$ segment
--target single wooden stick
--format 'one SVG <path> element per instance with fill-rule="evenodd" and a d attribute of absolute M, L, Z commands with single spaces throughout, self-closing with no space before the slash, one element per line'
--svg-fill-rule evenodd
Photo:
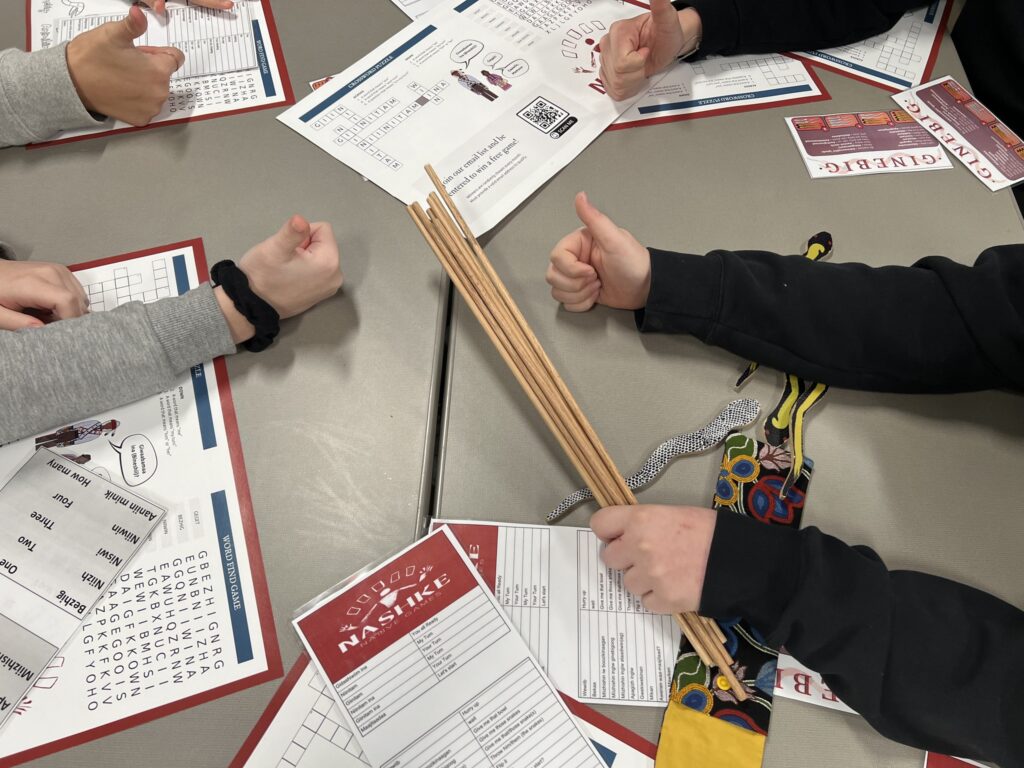
<path fill-rule="evenodd" d="M 720 643 L 724 644 L 728 641 L 724 633 L 716 621 L 712 619 L 707 619 L 703 619 L 706 621 Z"/>

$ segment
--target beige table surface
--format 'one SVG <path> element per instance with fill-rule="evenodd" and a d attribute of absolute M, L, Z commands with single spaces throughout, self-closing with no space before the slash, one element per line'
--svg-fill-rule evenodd
<path fill-rule="evenodd" d="M 347 283 L 340 296 L 287 324 L 277 345 L 261 355 L 241 353 L 228 362 L 279 640 L 286 670 L 301 649 L 289 623 L 293 609 L 358 568 L 413 539 L 423 480 L 429 481 L 428 450 L 433 434 L 435 342 L 442 337 L 436 323 L 444 320 L 441 271 L 420 244 L 399 203 L 277 122 L 275 109 L 39 150 L 0 150 L 0 237 L 32 259 L 73 263 L 202 236 L 210 261 L 237 256 L 275 231 L 292 211 L 332 222 L 342 246 Z M 164 768 L 225 766 L 232 759 L 280 683 L 275 681 L 39 761 L 37 765 L 89 767 L 128 765 Z M 356 59 L 408 22 L 392 3 L 361 0 L 341 15 L 331 0 L 273 3 L 285 55 L 296 95 L 308 93 L 308 81 Z M 0 3 L 0 48 L 24 44 L 24 2 Z"/>
<path fill-rule="evenodd" d="M 826 228 L 835 236 L 834 260 L 906 265 L 927 254 L 943 254 L 969 264 L 986 245 L 1022 241 L 1024 234 L 1009 192 L 994 195 L 959 166 L 950 171 L 811 181 L 782 122 L 785 115 L 893 108 L 887 92 L 831 73 L 822 74 L 833 101 L 607 133 L 494 233 L 484 247 L 623 473 L 631 473 L 661 440 L 703 425 L 736 395 L 731 386 L 744 364 L 732 356 L 688 338 L 637 334 L 631 314 L 601 309 L 579 316 L 561 311 L 551 299 L 543 278 L 550 247 L 576 224 L 572 198 L 579 189 L 646 244 L 700 253 L 717 247 L 798 252 L 807 236 Z M 984 588 L 1024 606 L 1018 551 L 1024 534 L 1020 502 L 1010 489 L 1024 444 L 1024 403 L 1019 395 L 995 392 L 954 396 L 895 396 L 834 390 L 808 421 L 808 453 L 817 462 L 804 520 L 846 540 L 875 546 L 891 567 L 930 571 Z M 537 523 L 579 481 L 467 309 L 458 303 L 453 327 L 439 509 L 442 516 Z M 766 768 L 921 768 L 923 753 L 884 740 L 858 718 L 778 700 L 767 750 Z M 654 486 L 640 494 L 640 501 L 709 504 L 720 453 L 678 461 Z M 762 370 L 742 391 L 770 411 L 781 393 L 782 375 Z M 647 709 L 604 707 L 603 711 L 654 740 L 661 716 Z M 947 37 L 934 72 L 962 76 L 962 69 Z M 586 525 L 589 508 L 567 517 L 566 524 Z"/>

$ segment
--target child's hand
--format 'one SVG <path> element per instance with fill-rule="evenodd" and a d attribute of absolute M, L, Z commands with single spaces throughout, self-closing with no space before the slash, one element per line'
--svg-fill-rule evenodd
<path fill-rule="evenodd" d="M 246 275 L 254 293 L 269 303 L 283 319 L 299 314 L 337 293 L 343 282 L 338 247 L 331 226 L 326 223 L 309 223 L 302 216 L 294 215 L 277 233 L 250 249 L 237 264 Z M 252 337 L 254 329 L 236 310 L 221 288 L 215 291 L 230 328 L 233 339 L 237 344 Z"/>
<path fill-rule="evenodd" d="M 685 50 L 687 43 L 700 37 L 702 27 L 699 15 L 692 8 L 678 14 L 668 0 L 651 0 L 651 12 L 628 19 L 615 22 L 600 42 L 600 77 L 610 97 L 615 100 L 622 100 L 638 94 L 648 86 L 651 77 L 674 63 Z"/>
<path fill-rule="evenodd" d="M 88 312 L 88 300 L 83 288 L 66 267 L 57 264 L 7 261 L 0 259 L 0 329 L 7 330 L 40 327 L 47 321 L 77 317 Z"/>
<path fill-rule="evenodd" d="M 552 297 L 566 306 L 566 310 L 580 312 L 588 310 L 596 303 L 619 309 L 638 309 L 645 306 L 650 288 L 650 253 L 629 232 L 616 226 L 613 222 L 590 203 L 585 193 L 581 192 L 576 196 L 575 203 L 577 214 L 584 226 L 563 238 L 552 251 L 545 280 L 552 286 Z"/>
<path fill-rule="evenodd" d="M 83 105 L 91 112 L 114 118 L 135 126 L 146 125 L 159 114 L 168 98 L 170 77 L 185 63 L 185 55 L 175 47 L 135 47 L 134 40 L 145 33 L 148 24 L 145 15 L 138 6 L 133 6 L 127 16 L 119 22 L 110 22 L 76 36 L 67 46 L 67 59 L 69 72 Z"/>
<path fill-rule="evenodd" d="M 592 516 L 590 524 L 593 531 L 606 545 L 601 555 L 603 563 L 610 568 L 624 571 L 623 584 L 632 593 L 640 597 L 645 608 L 656 613 L 694 612 L 699 609 L 707 564 L 718 514 L 712 509 L 676 506 L 638 505 L 602 508 Z"/>

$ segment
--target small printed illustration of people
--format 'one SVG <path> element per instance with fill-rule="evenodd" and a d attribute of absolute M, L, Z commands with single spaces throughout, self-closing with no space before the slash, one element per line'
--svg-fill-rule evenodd
<path fill-rule="evenodd" d="M 93 459 L 90 454 L 80 454 L 63 453 L 61 456 L 79 465 L 85 465 Z"/>
<path fill-rule="evenodd" d="M 499 87 L 504 91 L 508 91 L 511 87 L 511 83 L 502 76 L 496 73 L 491 73 L 483 69 L 481 73 L 488 81 L 492 85 Z"/>
<path fill-rule="evenodd" d="M 63 427 L 51 433 L 37 437 L 35 441 L 36 447 L 55 448 L 66 447 L 92 441 L 100 437 L 112 437 L 120 425 L 118 420 L 112 419 L 105 422 L 101 422 L 97 420 L 87 420 Z"/>
<path fill-rule="evenodd" d="M 492 102 L 497 99 L 497 94 L 492 91 L 479 80 L 461 70 L 452 70 L 451 75 L 456 78 L 460 85 Z"/>

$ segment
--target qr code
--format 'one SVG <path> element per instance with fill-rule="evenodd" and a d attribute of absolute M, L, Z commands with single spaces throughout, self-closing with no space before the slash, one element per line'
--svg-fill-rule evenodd
<path fill-rule="evenodd" d="M 538 97 L 529 105 L 518 113 L 521 118 L 542 132 L 549 132 L 564 119 L 569 116 L 569 113 L 546 99 Z"/>

